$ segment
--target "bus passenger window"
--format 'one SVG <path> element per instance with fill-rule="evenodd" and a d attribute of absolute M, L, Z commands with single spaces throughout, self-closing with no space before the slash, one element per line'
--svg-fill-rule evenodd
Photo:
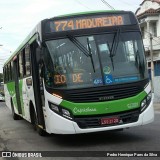
<path fill-rule="evenodd" d="M 30 57 L 30 48 L 28 45 L 25 49 L 25 55 L 24 60 L 25 58 L 25 64 L 24 62 L 25 68 L 26 76 L 29 76 L 31 74 L 31 70 Z"/>
<path fill-rule="evenodd" d="M 19 56 L 19 75 L 20 73 L 19 77 L 22 78 L 23 76 L 23 68 L 22 57 L 22 53 L 20 53 Z"/>

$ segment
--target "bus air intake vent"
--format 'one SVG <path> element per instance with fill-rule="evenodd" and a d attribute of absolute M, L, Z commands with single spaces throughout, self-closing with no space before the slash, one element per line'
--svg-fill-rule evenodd
<path fill-rule="evenodd" d="M 127 84 L 116 85 L 99 87 L 89 88 L 78 89 L 68 90 L 64 90 L 63 93 L 64 94 L 63 97 L 65 100 L 77 103 L 94 102 L 108 101 L 121 99 L 130 97 L 138 95 L 138 94 L 144 90 L 144 86 L 147 84 L 146 81 L 143 81 L 139 82 Z"/>

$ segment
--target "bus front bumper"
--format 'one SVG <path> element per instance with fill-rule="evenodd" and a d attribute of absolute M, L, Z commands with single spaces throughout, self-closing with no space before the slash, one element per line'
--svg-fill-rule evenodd
<path fill-rule="evenodd" d="M 111 126 L 104 127 L 88 128 L 84 129 L 80 128 L 76 122 L 72 121 L 60 116 L 53 112 L 52 111 L 52 115 L 49 117 L 48 122 L 49 122 L 47 128 L 46 128 L 48 133 L 63 134 L 72 134 L 87 133 L 96 132 L 112 130 L 123 129 L 138 126 L 144 125 L 150 123 L 154 121 L 154 115 L 153 102 L 151 102 L 149 106 L 148 106 L 146 110 L 139 115 L 138 121 L 131 123 L 124 124 Z"/>

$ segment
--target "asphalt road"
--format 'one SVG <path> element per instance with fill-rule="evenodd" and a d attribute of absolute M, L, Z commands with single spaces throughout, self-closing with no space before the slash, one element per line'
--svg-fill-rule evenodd
<path fill-rule="evenodd" d="M 135 151 L 160 151 L 160 112 L 156 111 L 155 116 L 155 121 L 151 124 L 143 126 L 127 129 L 123 131 L 117 132 L 105 132 L 88 134 L 74 135 L 60 135 L 62 136 L 54 135 L 48 135 L 47 137 L 43 137 L 39 136 L 37 132 L 33 130 L 32 125 L 24 120 L 20 120 L 16 121 L 12 120 L 11 111 L 6 107 L 4 102 L 0 102 L 0 151 L 72 151 L 70 152 L 77 151 Z M 57 160 L 68 159 L 68 160 L 77 159 L 79 160 L 84 159 L 90 160 L 94 157 L 81 158 L 83 157 L 74 157 L 70 158 L 62 157 L 55 157 L 53 158 L 40 158 L 43 159 L 53 159 Z M 156 158 L 147 157 L 148 160 L 153 159 L 160 159 Z M 105 158 L 98 158 L 97 156 L 96 160 L 101 159 L 107 159 Z M 120 159 L 128 159 L 128 158 L 121 157 Z M 23 158 L 13 158 L 17 160 Z M 106 158 L 109 159 L 117 159 L 115 158 Z M 9 159 L 8 157 L 4 159 Z M 132 159 L 136 158 L 129 158 Z M 24 158 L 27 159 L 29 158 Z M 33 159 L 35 158 L 30 158 Z M 138 158 L 141 159 L 143 158 Z"/>

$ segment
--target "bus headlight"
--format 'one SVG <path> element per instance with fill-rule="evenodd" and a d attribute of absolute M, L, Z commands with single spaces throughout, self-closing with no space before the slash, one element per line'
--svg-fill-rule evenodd
<path fill-rule="evenodd" d="M 65 109 L 62 109 L 62 112 L 64 115 L 71 116 L 69 111 Z"/>
<path fill-rule="evenodd" d="M 48 102 L 49 104 L 49 108 L 56 113 L 68 119 L 72 120 L 73 118 L 71 117 L 73 117 L 71 113 L 68 109 L 62 107 L 54 104 L 50 102 Z"/>
<path fill-rule="evenodd" d="M 143 112 L 149 105 L 151 101 L 152 97 L 152 93 L 150 92 L 143 100 L 141 103 L 141 112 Z"/>
<path fill-rule="evenodd" d="M 62 109 L 62 113 L 63 117 L 65 117 L 69 119 L 72 119 L 71 114 L 68 110 L 64 109 Z"/>
<path fill-rule="evenodd" d="M 141 103 L 141 111 L 143 111 L 146 107 L 147 103 L 145 98 Z"/>
<path fill-rule="evenodd" d="M 147 96 L 147 101 L 151 101 L 152 95 L 151 91 Z"/>
<path fill-rule="evenodd" d="M 50 109 L 56 112 L 59 112 L 59 110 L 58 106 L 54 105 L 55 104 L 50 103 L 49 108 L 50 106 Z"/>

